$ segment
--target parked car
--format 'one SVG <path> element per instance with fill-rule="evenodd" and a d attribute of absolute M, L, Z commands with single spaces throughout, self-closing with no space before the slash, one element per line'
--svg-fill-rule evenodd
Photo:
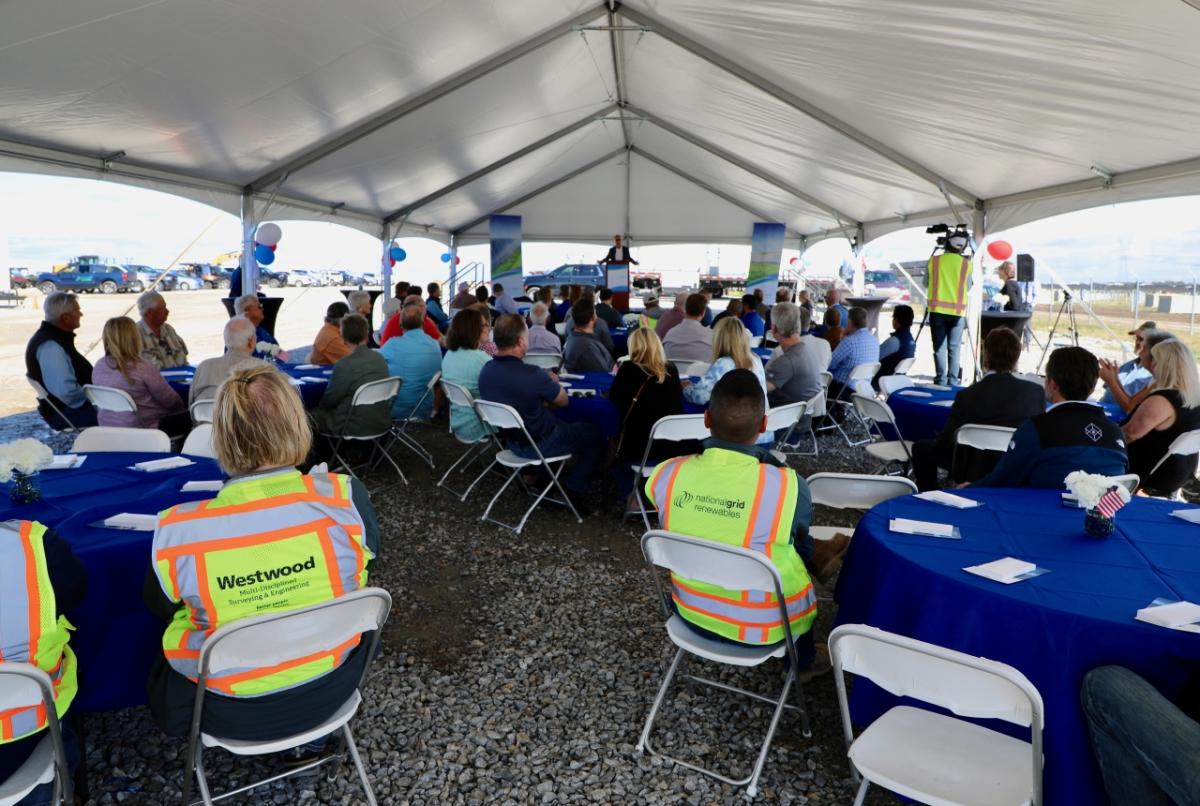
<path fill-rule="evenodd" d="M 120 266 L 95 263 L 78 263 L 69 265 L 63 271 L 38 273 L 34 284 L 44 293 L 49 294 L 59 290 L 110 293 L 141 292 L 144 286 L 135 273 Z"/>
<path fill-rule="evenodd" d="M 178 276 L 172 272 L 143 265 L 133 264 L 126 264 L 122 267 L 127 271 L 136 273 L 138 279 L 142 286 L 147 289 L 153 287 L 159 291 L 172 291 L 178 289 Z"/>
<path fill-rule="evenodd" d="M 864 272 L 864 280 L 867 294 L 875 296 L 885 296 L 893 301 L 906 302 L 910 301 L 909 283 L 893 269 L 871 269 Z"/>
<path fill-rule="evenodd" d="M 21 267 L 9 268 L 9 274 L 12 288 L 17 289 L 29 288 L 33 285 L 34 275 L 29 269 Z"/>
<path fill-rule="evenodd" d="M 200 278 L 206 288 L 228 289 L 230 286 L 232 271 L 228 269 L 210 264 L 192 264 L 200 270 Z"/>
<path fill-rule="evenodd" d="M 318 284 L 318 280 L 313 273 L 307 270 L 295 269 L 287 272 L 288 284 L 297 287 L 310 287 Z"/>
<path fill-rule="evenodd" d="M 263 269 L 260 265 L 259 272 L 260 284 L 265 285 L 271 288 L 280 288 L 288 285 L 289 277 L 288 273 L 284 272 L 270 271 Z"/>
<path fill-rule="evenodd" d="M 171 290 L 176 290 L 187 291 L 194 290 L 204 287 L 202 282 L 195 274 L 179 269 L 174 269 L 168 272 L 172 286 Z M 164 279 L 164 283 L 169 282 Z"/>
<path fill-rule="evenodd" d="M 524 278 L 524 286 L 527 291 L 549 285 L 555 286 L 568 285 L 585 285 L 599 288 L 606 284 L 606 275 L 604 267 L 598 264 L 563 264 L 543 274 L 529 275 Z"/>

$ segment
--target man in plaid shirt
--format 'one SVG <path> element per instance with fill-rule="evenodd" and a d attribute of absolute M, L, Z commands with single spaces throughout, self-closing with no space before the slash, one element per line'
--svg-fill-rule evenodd
<path fill-rule="evenodd" d="M 829 370 L 833 377 L 829 392 L 830 399 L 838 399 L 847 394 L 846 385 L 854 368 L 861 364 L 878 362 L 880 345 L 867 325 L 867 311 L 860 307 L 851 307 L 849 311 L 847 332 L 832 353 Z"/>

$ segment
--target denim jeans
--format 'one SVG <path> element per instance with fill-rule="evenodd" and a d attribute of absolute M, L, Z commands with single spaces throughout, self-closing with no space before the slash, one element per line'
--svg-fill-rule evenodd
<path fill-rule="evenodd" d="M 935 384 L 944 385 L 949 381 L 959 382 L 960 374 L 960 352 L 962 332 L 965 326 L 965 318 L 941 313 L 929 313 L 929 327 L 932 339 L 935 367 Z"/>
<path fill-rule="evenodd" d="M 590 488 L 597 467 L 603 458 L 608 444 L 602 439 L 598 428 L 594 424 L 578 422 L 558 422 L 550 435 L 537 443 L 543 456 L 548 457 L 570 453 L 575 463 L 561 478 L 564 487 L 571 493 L 585 493 Z M 527 458 L 537 458 L 532 446 L 513 443 L 509 448 L 518 455 Z"/>
<path fill-rule="evenodd" d="M 1200 756 L 1200 724 L 1191 719 L 1137 674 L 1118 666 L 1104 666 L 1086 674 L 1081 692 L 1082 705 L 1089 725 L 1094 753 L 1102 772 L 1105 787 L 1110 803 L 1143 806 L 1200 804 L 1200 772 L 1196 763 Z"/>

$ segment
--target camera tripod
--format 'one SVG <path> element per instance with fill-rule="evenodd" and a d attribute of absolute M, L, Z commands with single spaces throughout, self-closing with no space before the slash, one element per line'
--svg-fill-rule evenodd
<path fill-rule="evenodd" d="M 1067 315 L 1067 332 L 1071 335 L 1073 345 L 1079 347 L 1079 336 L 1073 298 L 1072 294 L 1064 289 L 1064 299 L 1060 306 L 1050 330 L 1035 372 L 1040 374 L 1047 355 L 1053 344 L 1054 337 L 1057 331 L 1064 311 Z"/>

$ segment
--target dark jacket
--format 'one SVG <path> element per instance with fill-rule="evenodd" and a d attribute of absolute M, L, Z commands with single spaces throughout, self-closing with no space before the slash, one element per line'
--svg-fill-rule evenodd
<path fill-rule="evenodd" d="M 622 432 L 618 461 L 632 464 L 641 463 L 651 428 L 661 417 L 682 414 L 682 390 L 677 368 L 668 362 L 666 379 L 660 383 L 641 367 L 630 360 L 622 363 L 609 392 L 609 399 L 621 414 Z M 698 452 L 700 446 L 693 442 L 686 443 L 659 441 L 651 448 L 650 461 L 657 462 L 676 456 Z"/>
<path fill-rule="evenodd" d="M 1040 385 L 1019 378 L 1010 373 L 992 373 L 958 393 L 946 424 L 935 438 L 937 450 L 944 457 L 954 457 L 956 435 L 959 428 L 966 424 L 990 425 L 1015 428 L 1034 416 L 1045 411 L 1044 391 Z M 999 458 L 994 452 L 963 448 L 959 457 L 957 481 L 977 479 L 983 477 L 993 469 Z"/>
<path fill-rule="evenodd" d="M 43 374 L 37 358 L 37 351 L 44 342 L 52 341 L 60 345 L 67 354 L 75 374 L 76 381 L 82 386 L 92 382 L 92 364 L 75 348 L 75 333 L 64 330 L 48 322 L 43 321 L 28 342 L 25 355 L 26 374 L 44 387 Z M 49 423 L 54 416 L 53 411 L 45 401 L 39 401 L 38 410 Z M 49 395 L 52 402 L 61 409 L 71 408 L 53 395 Z"/>
<path fill-rule="evenodd" d="M 595 333 L 576 330 L 566 341 L 564 349 L 564 369 L 572 373 L 595 372 L 607 372 L 611 370 L 613 360 L 611 354 Z"/>
<path fill-rule="evenodd" d="M 598 318 L 606 323 L 610 330 L 624 327 L 624 319 L 621 313 L 608 303 L 600 303 L 595 306 L 595 313 Z"/>
<path fill-rule="evenodd" d="M 623 265 L 627 264 L 638 265 L 638 261 L 634 260 L 630 254 L 630 246 L 622 244 L 624 260 L 619 262 L 616 257 L 616 249 L 615 245 L 609 248 L 605 258 L 599 262 L 606 264 L 615 263 L 618 265 Z"/>
<path fill-rule="evenodd" d="M 1177 415 L 1172 427 L 1161 430 L 1153 430 L 1128 445 L 1130 472 L 1140 475 L 1142 488 L 1154 495 L 1167 497 L 1173 494 L 1195 473 L 1197 466 L 1197 456 L 1171 456 L 1154 472 L 1155 465 L 1165 456 L 1172 442 L 1183 433 L 1200 428 L 1200 408 L 1187 408 L 1182 405 L 1182 397 L 1176 389 L 1153 391 L 1150 396 L 1162 396 L 1168 400 Z"/>
<path fill-rule="evenodd" d="M 364 345 L 360 345 L 348 355 L 340 359 L 334 364 L 329 384 L 314 414 L 319 430 L 324 433 L 339 434 L 347 418 L 351 416 L 351 404 L 356 391 L 366 383 L 390 377 L 386 360 L 377 352 Z M 354 411 L 348 433 L 356 435 L 367 435 L 385 432 L 391 427 L 391 400 L 361 407 Z"/>

